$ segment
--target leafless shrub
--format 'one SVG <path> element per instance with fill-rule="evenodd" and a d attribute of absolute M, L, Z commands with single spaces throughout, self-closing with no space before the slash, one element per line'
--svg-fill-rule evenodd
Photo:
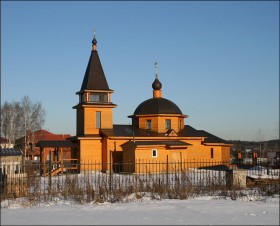
<path fill-rule="evenodd" d="M 85 190 L 86 194 L 86 201 L 87 203 L 92 202 L 95 198 L 95 191 L 92 185 L 88 182 L 86 184 L 86 192 Z"/>
<path fill-rule="evenodd" d="M 122 202 L 122 201 L 127 194 L 126 190 L 121 188 L 118 188 L 114 189 L 112 193 L 110 198 L 110 202 L 114 203 L 115 202 Z"/>
<path fill-rule="evenodd" d="M 39 202 L 40 202 L 40 196 L 41 198 L 40 189 L 40 178 L 33 175 L 28 177 L 27 178 L 28 195 L 28 197 L 29 201 L 34 205 Z"/>
<path fill-rule="evenodd" d="M 259 184 L 259 185 L 252 188 L 255 192 L 256 193 L 260 196 L 265 197 L 270 197 L 275 195 L 279 195 L 280 193 L 279 194 L 280 188 L 280 184 L 278 183 L 272 183 L 268 184 Z"/>
<path fill-rule="evenodd" d="M 227 187 L 227 182 L 225 177 L 225 173 L 221 171 L 203 170 L 197 169 L 185 170 L 175 165 L 167 171 L 159 171 L 155 173 L 151 171 L 152 165 L 148 166 L 140 166 L 147 171 L 141 174 L 127 173 L 103 173 L 88 171 L 78 174 L 69 174 L 42 176 L 38 176 L 38 165 L 36 169 L 31 165 L 27 165 L 25 169 L 27 176 L 20 179 L 6 180 L 4 186 L 4 190 L 2 191 L 1 198 L 14 200 L 20 197 L 26 197 L 24 205 L 36 205 L 42 201 L 55 201 L 61 198 L 74 200 L 78 203 L 91 202 L 99 203 L 108 202 L 120 202 L 132 200 L 128 196 L 134 199 L 140 199 L 145 196 L 154 199 L 187 199 L 191 197 L 203 195 L 211 195 L 217 198 L 229 198 L 233 200 L 242 199 L 251 200 L 256 199 L 260 199 L 264 196 L 272 196 L 279 193 L 279 181 L 268 184 L 262 183 L 258 184 L 250 182 L 251 189 L 243 189 L 233 186 Z"/>
<path fill-rule="evenodd" d="M 84 199 L 84 193 L 81 184 L 80 184 L 78 179 L 78 175 L 73 175 L 67 174 L 65 179 L 63 191 L 62 189 L 61 193 L 62 195 L 65 199 L 70 198 L 78 202 L 78 203 L 82 203 Z"/>

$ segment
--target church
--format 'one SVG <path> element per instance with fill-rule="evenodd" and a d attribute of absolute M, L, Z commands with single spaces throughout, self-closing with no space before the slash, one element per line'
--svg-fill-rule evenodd
<path fill-rule="evenodd" d="M 134 112 L 128 116 L 131 120 L 131 125 L 116 125 L 113 121 L 113 109 L 118 106 L 113 103 L 111 95 L 115 92 L 111 89 L 110 90 L 98 53 L 95 33 L 92 42 L 92 48 L 89 60 L 84 76 L 80 90 L 76 93 L 79 98 L 78 104 L 73 107 L 76 111 L 76 135 L 68 139 L 77 145 L 72 153 L 73 157 L 77 158 L 83 166 L 81 166 L 81 170 L 89 170 L 90 163 L 100 163 L 100 170 L 107 172 L 110 166 L 106 163 L 118 164 L 122 167 L 118 171 L 129 172 L 141 172 L 131 165 L 141 162 L 199 162 L 203 161 L 210 162 L 225 162 L 229 165 L 230 157 L 230 150 L 231 144 L 224 140 L 203 130 L 197 130 L 189 125 L 185 125 L 185 120 L 188 116 L 182 113 L 179 107 L 173 102 L 162 96 L 162 85 L 159 79 L 157 67 L 157 63 L 155 63 L 156 69 L 155 79 L 151 81 L 152 95 L 150 99 L 145 100 L 137 106 Z"/>

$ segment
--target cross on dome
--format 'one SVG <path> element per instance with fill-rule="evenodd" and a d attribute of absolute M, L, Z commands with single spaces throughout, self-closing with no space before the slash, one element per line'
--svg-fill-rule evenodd
<path fill-rule="evenodd" d="M 155 77 L 155 79 L 158 79 L 158 61 L 155 61 L 154 63 L 156 72 Z"/>

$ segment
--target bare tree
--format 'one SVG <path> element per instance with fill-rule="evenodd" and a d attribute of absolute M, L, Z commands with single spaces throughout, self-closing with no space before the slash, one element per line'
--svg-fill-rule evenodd
<path fill-rule="evenodd" d="M 34 132 L 37 130 L 41 129 L 45 121 L 45 115 L 46 115 L 45 111 L 42 106 L 41 102 L 37 102 L 33 104 L 28 96 L 24 96 L 21 102 L 21 107 L 22 115 L 21 113 L 22 121 L 22 134 L 23 134 L 25 138 L 24 145 L 24 154 L 26 158 L 27 151 L 30 147 L 31 143 L 33 148 L 34 144 Z"/>
<path fill-rule="evenodd" d="M 38 102 L 32 105 L 31 114 L 30 127 L 31 131 L 35 131 L 41 129 L 45 121 L 46 112 L 45 111 L 42 106 L 41 102 Z"/>
<path fill-rule="evenodd" d="M 20 106 L 19 102 L 13 102 L 11 103 L 5 102 L 2 107 L 1 110 L 1 135 L 2 135 L 8 140 L 9 144 L 14 143 L 16 138 L 20 135 L 20 129 L 19 131 L 20 125 L 20 114 L 19 116 L 20 110 Z"/>
<path fill-rule="evenodd" d="M 35 140 L 34 132 L 41 129 L 45 121 L 46 112 L 45 111 L 43 108 L 41 103 L 40 102 L 36 102 L 38 103 L 33 104 L 31 110 L 30 128 L 29 129 L 31 133 L 30 134 L 31 137 L 30 138 L 29 142 L 31 143 L 32 147 L 31 147 L 33 151 L 34 146 L 37 141 L 38 140 Z"/>
<path fill-rule="evenodd" d="M 8 137 L 9 133 L 9 128 L 10 128 L 9 124 L 9 120 L 10 116 L 9 117 L 10 111 L 10 104 L 7 102 L 5 102 L 1 108 L 1 135 L 5 135 L 4 136 L 7 140 L 11 139 Z"/>
<path fill-rule="evenodd" d="M 24 96 L 21 102 L 21 113 L 22 123 L 23 121 L 21 128 L 21 133 L 24 137 L 24 155 L 26 159 L 27 148 L 29 148 L 29 136 L 28 132 L 30 128 L 31 110 L 31 106 L 32 104 L 30 99 L 28 96 Z"/>
<path fill-rule="evenodd" d="M 14 143 L 16 139 L 21 138 L 19 137 L 24 137 L 24 154 L 26 158 L 27 151 L 30 143 L 34 145 L 34 137 L 33 135 L 35 131 L 41 129 L 45 121 L 46 113 L 42 106 L 41 102 L 32 103 L 32 102 L 28 96 L 24 96 L 20 102 L 14 102 L 10 103 L 6 102 L 1 107 L 1 133 L 10 143 Z"/>

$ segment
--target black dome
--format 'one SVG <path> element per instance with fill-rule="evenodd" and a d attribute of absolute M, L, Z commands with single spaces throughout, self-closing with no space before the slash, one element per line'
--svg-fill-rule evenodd
<path fill-rule="evenodd" d="M 164 98 L 151 98 L 141 103 L 136 109 L 134 113 L 134 115 L 157 114 L 178 114 L 182 115 L 182 113 L 180 109 L 176 104 L 169 100 Z"/>
<path fill-rule="evenodd" d="M 157 79 L 155 79 L 152 85 L 152 88 L 155 90 L 159 90 L 163 87 L 162 86 L 161 82 Z"/>

